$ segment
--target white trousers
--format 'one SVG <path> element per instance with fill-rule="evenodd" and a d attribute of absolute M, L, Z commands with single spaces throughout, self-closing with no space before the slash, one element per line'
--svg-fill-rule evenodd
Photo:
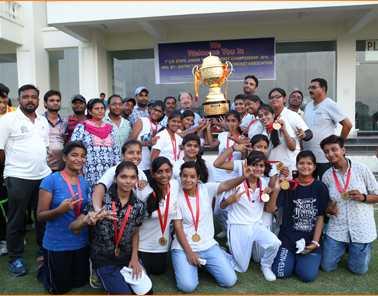
<path fill-rule="evenodd" d="M 261 259 L 261 266 L 271 267 L 274 260 L 281 245 L 281 241 L 270 231 L 265 227 L 258 223 L 251 225 L 244 225 L 236 224 L 228 225 L 227 235 L 230 249 L 232 256 L 229 256 L 231 263 L 236 271 L 241 272 L 246 272 L 248 268 L 252 254 L 254 242 L 258 243 L 260 247 L 264 249 Z"/>

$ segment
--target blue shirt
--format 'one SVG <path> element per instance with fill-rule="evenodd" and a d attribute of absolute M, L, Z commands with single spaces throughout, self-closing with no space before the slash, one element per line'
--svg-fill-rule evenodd
<path fill-rule="evenodd" d="M 72 221 L 76 219 L 75 208 L 59 216 L 55 219 L 46 223 L 46 229 L 43 240 L 43 247 L 48 250 L 53 251 L 64 251 L 77 250 L 89 245 L 88 232 L 87 227 L 83 227 L 80 234 L 76 235 L 74 232 L 69 230 L 69 226 Z M 44 178 L 41 183 L 40 188 L 52 193 L 52 198 L 50 208 L 52 210 L 58 207 L 64 199 L 72 198 L 68 185 L 58 171 Z M 80 211 L 81 214 L 88 202 L 87 196 L 90 191 L 89 187 L 86 181 L 83 177 L 79 176 L 79 180 L 83 199 Z M 78 193 L 78 185 L 72 185 L 73 192 Z"/>

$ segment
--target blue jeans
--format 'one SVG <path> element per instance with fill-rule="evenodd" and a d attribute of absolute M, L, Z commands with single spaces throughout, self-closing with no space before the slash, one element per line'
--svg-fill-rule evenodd
<path fill-rule="evenodd" d="M 207 260 L 206 265 L 202 266 L 213 275 L 218 285 L 225 287 L 231 287 L 236 283 L 237 277 L 233 267 L 223 251 L 222 251 L 218 245 L 214 245 L 208 249 L 200 252 L 196 252 L 201 258 Z M 185 251 L 174 249 L 172 251 L 172 261 L 175 272 L 177 287 L 184 292 L 191 292 L 198 286 L 198 267 L 189 263 Z"/>
<path fill-rule="evenodd" d="M 327 272 L 336 270 L 338 263 L 345 252 L 347 245 L 349 249 L 348 267 L 354 274 L 365 274 L 368 270 L 368 266 L 370 262 L 371 255 L 372 243 L 351 243 L 339 242 L 333 239 L 327 235 L 325 235 L 324 244 L 324 248 L 323 257 L 321 263 L 321 269 Z"/>
<path fill-rule="evenodd" d="M 277 254 L 272 266 L 272 270 L 278 278 L 284 278 L 292 276 L 294 269 L 295 264 L 295 272 L 302 282 L 311 282 L 315 280 L 317 276 L 322 256 L 321 254 L 316 254 L 311 252 L 305 255 L 297 254 L 288 250 L 287 248 L 280 247 Z M 297 258 L 296 264 L 294 263 Z"/>

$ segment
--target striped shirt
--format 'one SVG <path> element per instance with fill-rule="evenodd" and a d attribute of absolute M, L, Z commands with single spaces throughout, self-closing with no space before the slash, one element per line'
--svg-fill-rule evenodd
<path fill-rule="evenodd" d="M 69 142 L 73 132 L 75 128 L 78 123 L 77 118 L 76 120 L 75 115 L 71 116 L 68 120 L 68 133 L 67 142 Z"/>
<path fill-rule="evenodd" d="M 148 107 L 147 109 L 146 107 L 146 111 L 143 111 L 137 104 L 135 107 L 134 105 L 134 109 L 132 113 L 129 117 L 131 123 L 134 125 L 138 118 L 139 119 L 141 117 L 149 117 Z"/>

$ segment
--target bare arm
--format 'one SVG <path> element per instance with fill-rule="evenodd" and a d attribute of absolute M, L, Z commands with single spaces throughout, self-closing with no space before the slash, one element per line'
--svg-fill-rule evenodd
<path fill-rule="evenodd" d="M 145 271 L 138 259 L 139 236 L 139 227 L 135 227 L 134 233 L 131 244 L 132 244 L 132 253 L 130 262 L 128 267 L 133 269 L 133 279 L 134 277 L 137 281 L 140 276 L 141 278 L 141 272 L 144 271 Z"/>
<path fill-rule="evenodd" d="M 102 203 L 104 196 L 106 192 L 104 185 L 100 184 L 96 184 L 98 185 L 95 185 L 94 190 L 92 196 L 93 208 L 96 212 L 102 208 Z"/>
<path fill-rule="evenodd" d="M 207 128 L 206 132 L 207 134 L 207 138 L 210 148 L 210 149 L 214 149 L 218 147 L 219 145 L 220 144 L 218 139 L 214 140 L 211 130 L 211 126 L 210 124 Z"/>
<path fill-rule="evenodd" d="M 137 121 L 134 125 L 131 132 L 130 137 L 130 139 L 137 139 L 138 136 L 143 127 L 143 123 L 142 120 L 137 120 Z M 140 142 L 143 142 L 141 141 L 137 140 Z"/>
<path fill-rule="evenodd" d="M 349 118 L 345 118 L 345 119 L 339 122 L 342 126 L 342 130 L 340 136 L 344 138 L 345 140 L 349 134 L 350 130 L 352 129 L 353 125 L 350 121 Z"/>
<path fill-rule="evenodd" d="M 233 152 L 234 151 L 232 147 L 231 147 L 219 155 L 217 159 L 213 162 L 213 166 L 217 168 L 223 169 L 230 170 L 234 169 L 234 162 L 232 161 L 226 162 L 226 160 Z"/>
<path fill-rule="evenodd" d="M 181 246 L 185 252 L 186 253 L 188 262 L 192 265 L 195 265 L 200 267 L 201 265 L 199 261 L 199 255 L 193 252 L 188 242 L 182 226 L 182 220 L 173 220 L 174 229 L 178 240 Z"/>
<path fill-rule="evenodd" d="M 160 150 L 156 149 L 153 149 L 152 154 L 151 152 L 151 157 L 150 164 L 152 164 L 153 160 L 160 155 Z"/>
<path fill-rule="evenodd" d="M 278 195 L 281 189 L 280 185 L 284 179 L 284 177 L 280 177 L 282 178 L 277 178 L 277 180 L 275 183 L 273 191 L 268 202 L 266 202 L 264 206 L 264 210 L 269 213 L 272 213 L 276 211 L 277 209 L 276 203 Z"/>
<path fill-rule="evenodd" d="M 249 167 L 248 169 L 247 163 L 248 162 L 244 161 L 243 166 L 243 176 L 239 177 L 229 180 L 222 182 L 219 185 L 217 193 L 219 194 L 220 193 L 231 190 L 233 188 L 234 188 L 239 185 L 248 178 L 249 174 L 251 173 Z"/>

